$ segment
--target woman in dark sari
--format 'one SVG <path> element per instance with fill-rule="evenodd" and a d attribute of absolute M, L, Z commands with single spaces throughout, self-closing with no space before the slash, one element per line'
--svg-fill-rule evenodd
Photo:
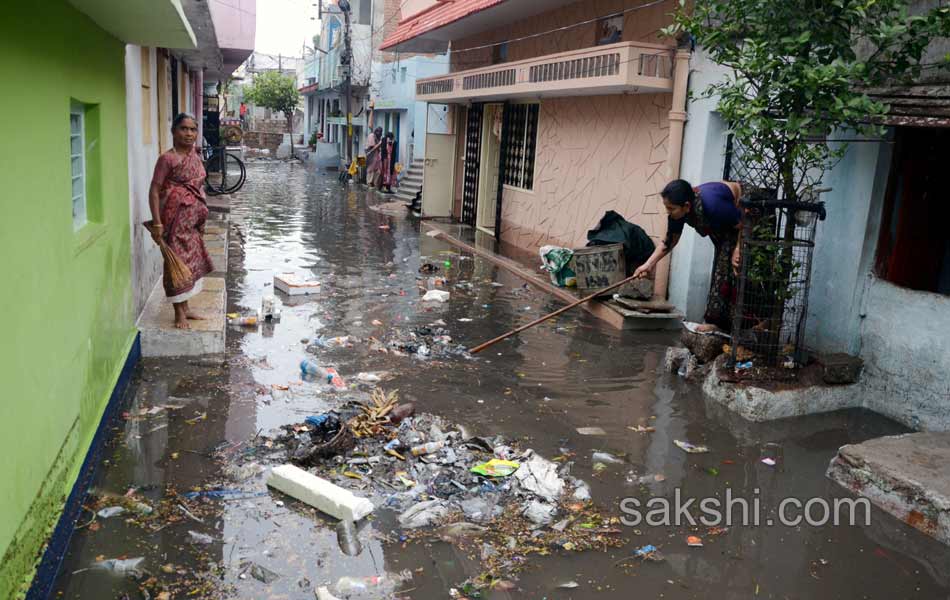
<path fill-rule="evenodd" d="M 736 272 L 740 263 L 740 236 L 742 224 L 742 213 L 738 206 L 742 188 L 735 182 L 713 182 L 702 184 L 695 188 L 683 180 L 673 180 L 660 192 L 668 217 L 667 235 L 651 256 L 634 274 L 642 276 L 650 275 L 658 261 L 671 252 L 679 240 L 685 225 L 691 225 L 701 237 L 710 237 L 715 249 L 712 272 L 702 330 L 710 330 L 717 327 L 727 332 L 731 331 L 734 304 L 736 299 Z"/>
<path fill-rule="evenodd" d="M 381 181 L 380 188 L 385 188 L 384 193 L 392 193 L 391 185 L 395 182 L 395 177 L 393 155 L 395 151 L 395 142 L 393 132 L 388 132 L 383 142 L 381 158 Z"/>
<path fill-rule="evenodd" d="M 204 185 L 206 174 L 198 149 L 195 145 L 197 137 L 197 124 L 195 118 L 183 112 L 174 119 L 172 127 L 174 147 L 160 156 L 156 164 L 149 192 L 149 202 L 152 215 L 151 237 L 157 242 L 162 238 L 168 246 L 190 269 L 193 278 L 183 285 L 174 286 L 166 265 L 164 269 L 163 283 L 166 295 L 173 304 L 175 316 L 175 328 L 189 329 L 188 319 L 199 320 L 204 318 L 191 311 L 188 305 L 188 300 L 202 291 L 203 277 L 214 270 L 210 257 L 204 244 L 203 237 L 208 210 L 205 200 Z"/>

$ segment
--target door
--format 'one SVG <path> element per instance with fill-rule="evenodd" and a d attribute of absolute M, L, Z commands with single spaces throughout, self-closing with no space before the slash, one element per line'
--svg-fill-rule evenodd
<path fill-rule="evenodd" d="M 499 172 L 502 126 L 503 104 L 489 104 L 484 107 L 482 122 L 481 135 L 480 170 L 479 176 L 476 227 L 494 237 L 496 228 L 497 195 L 499 194 Z"/>
<path fill-rule="evenodd" d="M 476 209 L 478 201 L 479 171 L 481 156 L 481 145 L 483 112 L 484 104 L 473 104 L 468 110 L 466 129 L 464 174 L 461 222 L 472 226 L 476 226 Z M 428 143 L 426 153 L 429 154 Z"/>
<path fill-rule="evenodd" d="M 453 120 L 450 113 L 446 111 L 441 123 L 434 123 L 431 110 L 427 115 L 427 128 L 425 150 L 425 164 L 423 176 L 422 212 L 425 217 L 451 217 L 455 174 L 454 168 L 456 157 L 455 147 L 456 137 Z M 434 128 L 438 133 L 431 132 Z"/>

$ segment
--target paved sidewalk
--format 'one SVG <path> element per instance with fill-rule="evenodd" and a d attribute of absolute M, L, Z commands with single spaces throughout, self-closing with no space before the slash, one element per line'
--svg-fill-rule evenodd
<path fill-rule="evenodd" d="M 204 290 L 189 301 L 189 305 L 207 319 L 190 322 L 191 330 L 182 330 L 174 328 L 174 315 L 172 305 L 166 299 L 161 280 L 157 281 L 137 324 L 141 333 L 142 354 L 147 357 L 166 356 L 189 356 L 224 353 L 226 334 L 226 319 L 225 315 L 227 303 L 225 276 L 227 269 L 227 253 L 229 218 L 226 212 L 212 212 L 207 223 L 204 239 L 216 270 L 204 278 Z"/>

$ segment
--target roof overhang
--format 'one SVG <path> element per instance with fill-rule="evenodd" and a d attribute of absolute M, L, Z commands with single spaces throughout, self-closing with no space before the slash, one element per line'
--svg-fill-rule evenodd
<path fill-rule="evenodd" d="M 385 40 L 380 48 L 385 51 L 440 53 L 445 52 L 450 42 L 519 21 L 577 1 L 573 0 L 444 0 L 422 12 L 400 21 L 394 33 Z"/>
<path fill-rule="evenodd" d="M 108 0 L 68 0 L 71 5 L 88 16 L 98 25 L 121 41 L 142 46 L 193 49 L 197 47 L 196 37 L 186 17 L 179 0 L 123 0 L 119 2 Z"/>

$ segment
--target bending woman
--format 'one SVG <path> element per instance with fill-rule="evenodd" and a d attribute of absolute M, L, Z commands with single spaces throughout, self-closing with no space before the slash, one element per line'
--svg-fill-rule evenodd
<path fill-rule="evenodd" d="M 156 164 L 149 192 L 149 202 L 153 220 L 152 235 L 157 244 L 161 237 L 171 249 L 191 270 L 192 279 L 180 288 L 173 287 L 167 266 L 164 266 L 163 282 L 166 295 L 173 304 L 176 328 L 189 330 L 188 320 L 205 318 L 192 312 L 187 301 L 202 290 L 204 276 L 215 269 L 203 241 L 206 219 L 209 211 L 205 201 L 204 185 L 206 174 L 202 161 L 195 144 L 197 137 L 197 124 L 195 118 L 183 112 L 174 119 L 172 127 L 174 147 L 160 156 Z"/>
<path fill-rule="evenodd" d="M 710 285 L 704 317 L 705 325 L 701 329 L 710 330 L 717 327 L 727 332 L 731 330 L 736 291 L 736 275 L 740 262 L 740 238 L 742 223 L 742 213 L 738 206 L 742 187 L 736 182 L 712 182 L 693 187 L 684 180 L 673 180 L 660 192 L 668 216 L 668 230 L 665 238 L 646 262 L 634 272 L 641 277 L 651 275 L 657 263 L 677 245 L 686 224 L 692 226 L 700 236 L 710 238 L 715 248 Z"/>

